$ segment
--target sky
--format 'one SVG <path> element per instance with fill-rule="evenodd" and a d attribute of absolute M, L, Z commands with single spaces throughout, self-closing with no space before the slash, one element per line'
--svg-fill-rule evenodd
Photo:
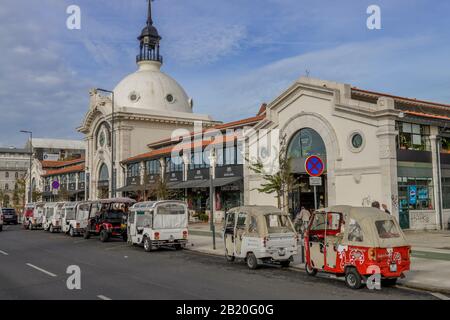
<path fill-rule="evenodd" d="M 163 70 L 179 82 L 194 101 L 194 112 L 208 114 L 220 121 L 231 121 L 255 115 L 261 103 L 272 101 L 299 78 L 307 74 L 311 77 L 348 83 L 360 88 L 420 99 L 450 103 L 450 0 L 343 0 L 339 1 L 287 0 L 156 0 L 153 4 L 153 20 L 162 38 L 161 47 L 164 58 Z M 76 130 L 88 109 L 89 89 L 96 87 L 113 89 L 122 78 L 136 70 L 135 56 L 138 52 L 137 37 L 146 22 L 147 0 L 0 0 L 0 146 L 24 146 L 27 137 L 19 130 L 32 130 L 35 137 L 74 139 L 84 138 Z M 70 30 L 66 27 L 67 9 L 72 4 L 81 8 L 81 30 Z M 368 30 L 366 22 L 369 16 L 366 9 L 371 5 L 378 5 L 381 11 L 381 30 Z"/>

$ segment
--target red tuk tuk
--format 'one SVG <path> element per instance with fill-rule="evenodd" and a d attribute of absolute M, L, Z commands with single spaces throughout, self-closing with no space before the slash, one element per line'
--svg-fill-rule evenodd
<path fill-rule="evenodd" d="M 404 277 L 404 273 L 410 269 L 410 248 L 403 233 L 394 217 L 376 208 L 368 208 L 345 206 L 336 206 L 316 211 L 312 216 L 305 234 L 305 243 L 306 273 L 313 276 L 319 271 L 335 274 L 337 276 L 345 276 L 345 281 L 348 287 L 355 289 L 360 288 L 373 273 L 380 274 L 382 285 L 394 285 L 399 277 Z"/>

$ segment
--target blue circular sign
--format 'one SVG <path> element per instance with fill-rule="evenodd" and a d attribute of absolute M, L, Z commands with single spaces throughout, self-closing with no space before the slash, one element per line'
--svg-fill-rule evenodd
<path fill-rule="evenodd" d="M 52 188 L 55 189 L 59 189 L 60 184 L 58 184 L 60 183 L 56 180 L 52 182 Z"/>
<path fill-rule="evenodd" d="M 306 171 L 310 176 L 317 177 L 322 175 L 324 171 L 324 164 L 322 160 L 322 159 L 317 156 L 311 156 L 306 159 L 305 164 L 305 169 Z"/>

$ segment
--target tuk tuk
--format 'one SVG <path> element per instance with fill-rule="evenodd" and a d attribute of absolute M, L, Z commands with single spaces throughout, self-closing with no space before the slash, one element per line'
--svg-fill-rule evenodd
<path fill-rule="evenodd" d="M 298 237 L 290 217 L 288 214 L 273 206 L 244 206 L 231 209 L 225 214 L 225 223 L 223 236 L 225 248 L 225 256 L 228 261 L 234 261 L 235 258 L 244 259 L 250 269 L 255 269 L 265 263 L 279 264 L 283 267 L 288 267 L 293 260 L 293 256 L 297 254 L 298 242 Z"/>
<path fill-rule="evenodd" d="M 85 201 L 83 202 L 78 202 L 75 207 L 75 214 L 72 220 L 69 221 L 69 228 L 68 232 L 71 237 L 73 237 L 83 235 L 88 223 L 88 219 L 89 213 L 91 206 L 92 203 L 89 201 Z"/>
<path fill-rule="evenodd" d="M 26 220 L 27 225 L 24 227 L 30 229 L 28 230 L 38 229 L 42 228 L 43 224 L 44 211 L 44 207 L 45 203 L 43 202 L 39 202 L 35 204 L 34 205 L 30 212 L 28 212 L 28 216 Z"/>
<path fill-rule="evenodd" d="M 396 219 L 392 216 L 376 208 L 368 208 L 345 206 L 334 206 L 329 208 L 321 209 L 313 213 L 305 235 L 305 245 L 306 271 L 308 275 L 314 275 L 319 271 L 335 274 L 337 276 L 344 276 L 346 285 L 353 289 L 360 288 L 366 281 L 368 277 L 375 273 L 380 274 L 382 285 L 394 285 L 399 277 L 403 277 L 405 272 L 410 268 L 410 247 Z"/>
<path fill-rule="evenodd" d="M 134 204 L 130 209 L 130 213 L 128 223 L 128 241 L 133 244 L 139 245 L 143 245 L 145 251 L 148 252 L 155 250 L 163 246 L 169 246 L 179 250 L 186 246 L 188 239 L 188 209 L 186 204 L 181 201 L 151 201 L 149 202 L 143 202 Z"/>
<path fill-rule="evenodd" d="M 34 203 L 27 203 L 25 206 L 22 220 L 22 224 L 24 229 L 28 229 L 29 222 L 32 216 L 33 216 L 33 212 L 35 205 Z"/>
<path fill-rule="evenodd" d="M 50 202 L 46 202 L 44 206 L 43 225 L 44 232 L 45 231 L 49 231 L 51 223 L 51 221 L 53 217 L 55 212 L 55 208 L 57 204 L 58 203 Z"/>
<path fill-rule="evenodd" d="M 62 208 L 61 213 L 61 231 L 67 234 L 68 233 L 70 232 L 72 226 L 71 221 L 75 220 L 76 216 L 76 210 L 77 202 L 65 202 Z"/>
<path fill-rule="evenodd" d="M 107 242 L 112 237 L 118 237 L 123 239 L 123 241 L 127 241 L 127 224 L 129 208 L 137 201 L 129 198 L 113 198 L 111 199 L 105 199 L 92 201 L 86 221 L 87 224 L 83 233 L 84 239 L 89 239 L 93 235 L 98 235 L 101 242 Z"/>

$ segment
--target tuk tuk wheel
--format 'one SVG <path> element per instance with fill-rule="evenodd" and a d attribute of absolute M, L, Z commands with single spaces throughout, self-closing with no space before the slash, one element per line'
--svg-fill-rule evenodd
<path fill-rule="evenodd" d="M 129 241 L 128 240 L 128 238 L 127 233 L 123 233 L 125 234 L 122 234 L 122 240 L 125 242 Z"/>
<path fill-rule="evenodd" d="M 31 222 L 28 226 L 29 230 L 30 230 L 34 229 L 32 227 L 32 225 Z"/>
<path fill-rule="evenodd" d="M 249 269 L 253 269 L 253 270 L 258 268 L 258 262 L 256 256 L 252 253 L 248 253 L 246 261 L 249 268 Z"/>
<path fill-rule="evenodd" d="M 109 236 L 108 232 L 104 229 L 100 232 L 100 241 L 103 242 L 107 242 L 109 240 Z"/>
<path fill-rule="evenodd" d="M 75 235 L 73 228 L 71 227 L 69 230 L 69 235 L 72 237 L 76 236 Z"/>
<path fill-rule="evenodd" d="M 144 240 L 144 249 L 146 252 L 150 252 L 153 251 L 153 248 L 151 239 L 147 237 L 145 237 Z"/>
<path fill-rule="evenodd" d="M 307 263 L 305 263 L 305 268 L 307 275 L 311 276 L 315 276 L 317 273 L 318 272 L 317 269 L 313 268 Z"/>
<path fill-rule="evenodd" d="M 348 287 L 352 289 L 357 289 L 361 288 L 362 284 L 362 278 L 360 274 L 353 268 L 349 268 L 346 273 L 345 276 L 345 282 Z"/>
<path fill-rule="evenodd" d="M 90 232 L 87 230 L 85 230 L 83 234 L 83 238 L 85 239 L 89 239 L 90 237 Z"/>
<path fill-rule="evenodd" d="M 286 261 L 282 261 L 280 262 L 281 266 L 281 267 L 286 268 L 290 266 L 291 261 L 289 260 L 284 260 Z"/>
<path fill-rule="evenodd" d="M 53 225 L 50 225 L 49 230 L 50 233 L 54 233 Z"/>
<path fill-rule="evenodd" d="M 3 227 L 4 226 L 0 225 L 0 232 L 3 231 Z"/>
<path fill-rule="evenodd" d="M 225 250 L 225 256 L 227 261 L 229 262 L 233 262 L 235 260 L 235 256 L 231 256 L 228 254 L 228 250 Z"/>

